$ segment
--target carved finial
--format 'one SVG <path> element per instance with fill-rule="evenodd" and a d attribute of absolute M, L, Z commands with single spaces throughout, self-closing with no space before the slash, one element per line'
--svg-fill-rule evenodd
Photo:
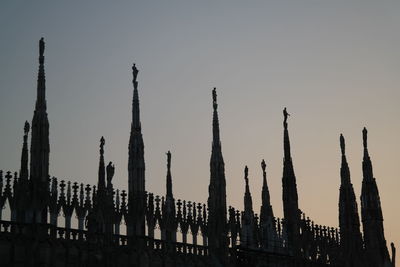
<path fill-rule="evenodd" d="M 42 37 L 39 42 L 39 55 L 41 56 L 45 55 L 44 54 L 45 45 L 44 38 Z"/>
<path fill-rule="evenodd" d="M 133 77 L 133 81 L 136 82 L 137 80 L 137 76 L 139 71 L 136 67 L 135 63 L 133 63 L 132 69 Z"/>
<path fill-rule="evenodd" d="M 363 145 L 366 150 L 367 148 L 367 134 L 368 132 L 366 128 L 364 127 L 362 132 L 363 134 Z"/>
<path fill-rule="evenodd" d="M 340 134 L 340 146 L 342 155 L 345 155 L 345 140 L 342 134 Z"/>
<path fill-rule="evenodd" d="M 262 166 L 263 173 L 265 173 L 266 165 L 264 158 L 261 163 L 261 168 Z"/>
<path fill-rule="evenodd" d="M 25 122 L 24 131 L 25 135 L 27 135 L 28 134 L 30 129 L 30 125 L 28 121 Z"/>
<path fill-rule="evenodd" d="M 217 101 L 217 97 L 216 88 L 215 86 L 212 92 L 213 100 L 213 105 L 214 109 L 217 109 L 218 106 Z"/>

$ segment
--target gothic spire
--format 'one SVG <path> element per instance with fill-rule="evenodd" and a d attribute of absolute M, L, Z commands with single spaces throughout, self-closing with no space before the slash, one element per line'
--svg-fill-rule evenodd
<path fill-rule="evenodd" d="M 21 164 L 19 176 L 19 180 L 16 188 L 14 188 L 14 202 L 17 207 L 17 221 L 21 222 L 25 222 L 26 215 L 27 205 L 30 201 L 30 197 L 28 183 L 29 176 L 28 163 L 28 135 L 30 128 L 29 124 L 26 120 L 24 127 L 23 145 L 22 149 L 21 158 Z"/>
<path fill-rule="evenodd" d="M 364 237 L 365 248 L 368 256 L 368 260 L 373 264 L 370 266 L 388 266 L 390 260 L 384 233 L 383 218 L 379 193 L 375 178 L 373 177 L 372 164 L 368 151 L 367 142 L 367 129 L 363 128 L 363 138 L 364 154 L 362 166 L 363 166 L 363 178 L 361 194 L 361 209 Z"/>
<path fill-rule="evenodd" d="M 37 84 L 37 95 L 36 106 L 36 110 L 41 110 L 46 111 L 46 86 L 45 82 L 46 82 L 45 78 L 44 61 L 44 55 L 45 45 L 44 38 L 41 38 L 39 42 L 39 66 Z"/>
<path fill-rule="evenodd" d="M 290 142 L 289 137 L 287 120 L 289 115 L 285 107 L 283 111 L 284 119 L 283 125 L 284 127 L 284 148 L 283 171 L 282 181 L 283 191 L 283 197 L 284 215 L 286 231 L 287 236 L 289 245 L 295 255 L 299 253 L 299 228 L 300 212 L 298 206 L 298 197 L 296 179 L 293 166 L 290 149 Z"/>
<path fill-rule="evenodd" d="M 130 132 L 129 151 L 128 167 L 129 177 L 129 189 L 131 193 L 136 192 L 145 192 L 145 184 L 144 173 L 145 169 L 144 156 L 144 144 L 141 129 L 139 102 L 137 75 L 139 71 L 134 63 L 132 69 L 133 71 L 133 83 L 134 89 L 133 94 L 132 115 L 131 134 Z"/>
<path fill-rule="evenodd" d="M 261 239 L 261 247 L 264 249 L 270 249 L 275 240 L 276 236 L 276 230 L 274 220 L 274 215 L 271 203 L 270 202 L 270 196 L 267 182 L 266 173 L 266 164 L 264 160 L 262 160 L 261 164 L 263 176 L 262 197 L 262 203 L 260 213 L 260 217 Z"/>
<path fill-rule="evenodd" d="M 253 213 L 252 200 L 252 199 L 249 187 L 248 171 L 248 167 L 246 165 L 244 170 L 245 188 L 244 203 L 244 207 L 245 211 Z"/>
<path fill-rule="evenodd" d="M 372 163 L 369 154 L 367 144 L 367 136 L 368 132 L 366 128 L 364 127 L 362 132 L 363 136 L 363 146 L 364 150 L 363 163 L 363 174 L 364 179 L 368 181 L 372 181 L 374 179 L 373 174 Z"/>
<path fill-rule="evenodd" d="M 133 85 L 134 89 L 133 93 L 132 110 L 132 129 L 133 129 L 140 132 L 141 130 L 140 116 L 139 103 L 138 84 L 137 80 L 137 76 L 139 71 L 134 63 L 132 67 L 133 79 Z"/>
<path fill-rule="evenodd" d="M 100 140 L 100 156 L 99 161 L 98 180 L 98 186 L 97 184 L 98 191 L 99 193 L 105 190 L 106 186 L 105 179 L 105 169 L 104 154 L 104 150 L 105 140 L 103 136 L 102 136 Z"/>
<path fill-rule="evenodd" d="M 254 244 L 255 230 L 254 225 L 255 227 L 254 220 L 254 214 L 252 204 L 252 199 L 249 187 L 248 171 L 248 167 L 246 166 L 245 165 L 244 174 L 245 183 L 244 206 L 244 214 L 242 218 L 242 226 L 241 241 L 241 245 L 246 246 L 253 246 Z"/>
<path fill-rule="evenodd" d="M 215 86 L 212 92 L 213 100 L 213 131 L 212 152 L 212 160 L 219 161 L 223 161 L 220 138 L 219 122 L 218 115 L 218 109 L 217 96 L 216 89 Z"/>
<path fill-rule="evenodd" d="M 145 205 L 145 172 L 144 149 L 144 144 L 141 129 L 138 87 L 137 76 L 139 71 L 134 63 L 132 67 L 133 81 L 133 86 L 132 117 L 131 129 L 129 142 L 128 163 L 128 210 L 131 217 L 128 220 L 128 235 L 144 235 L 145 231 L 144 213 Z"/>
<path fill-rule="evenodd" d="M 167 157 L 167 168 L 166 185 L 166 198 L 173 198 L 172 188 L 172 184 L 171 167 L 171 152 L 169 151 L 166 153 Z"/>
<path fill-rule="evenodd" d="M 270 201 L 270 195 L 268 186 L 267 182 L 266 171 L 266 164 L 264 160 L 262 160 L 261 164 L 263 175 L 262 197 L 262 204 L 260 214 L 260 218 L 261 222 L 266 221 L 268 217 L 269 217 L 273 218 L 274 216 L 272 207 Z"/>
<path fill-rule="evenodd" d="M 341 241 L 342 258 L 348 262 L 352 262 L 353 266 L 358 263 L 362 260 L 362 236 L 360 230 L 360 223 L 357 204 L 353 186 L 351 183 L 350 172 L 345 153 L 345 140 L 342 134 L 340 136 L 340 145 L 342 158 L 341 163 L 341 168 L 340 172 L 341 178 L 341 182 L 339 200 L 339 222 Z"/>
<path fill-rule="evenodd" d="M 212 150 L 210 162 L 210 178 L 208 202 L 209 214 L 208 231 L 210 251 L 212 255 L 219 258 L 220 264 L 224 265 L 228 251 L 228 244 L 226 224 L 227 219 L 226 192 L 226 185 L 224 165 L 221 148 L 218 116 L 217 107 L 218 109 L 216 88 L 214 88 L 212 92 L 213 104 L 213 133 Z"/>
<path fill-rule="evenodd" d="M 30 162 L 30 175 L 32 183 L 32 199 L 31 203 L 33 210 L 29 216 L 28 221 L 33 220 L 46 223 L 47 219 L 47 208 L 44 207 L 49 189 L 48 185 L 49 177 L 49 155 L 50 151 L 49 138 L 49 124 L 46 109 L 46 91 L 44 65 L 44 54 L 45 44 L 42 37 L 39 42 L 39 67 L 37 85 L 37 96 L 35 109 L 31 125 L 31 139 Z"/>
<path fill-rule="evenodd" d="M 342 185 L 346 185 L 351 184 L 350 177 L 350 171 L 348 166 L 346 157 L 345 152 L 345 140 L 342 134 L 340 134 L 340 145 L 342 158 L 341 165 L 341 181 Z"/>
<path fill-rule="evenodd" d="M 37 84 L 37 95 L 36 104 L 31 126 L 32 131 L 31 132 L 32 137 L 31 140 L 31 162 L 30 166 L 31 176 L 35 181 L 47 182 L 48 177 L 49 159 L 49 154 L 50 150 L 49 143 L 49 124 L 46 111 L 46 92 L 44 64 L 44 53 L 45 45 L 44 40 L 42 37 L 39 42 L 39 66 Z"/>
<path fill-rule="evenodd" d="M 286 106 L 283 111 L 284 119 L 283 126 L 284 124 L 284 158 L 289 160 L 290 159 L 291 161 L 290 143 L 288 131 L 288 127 L 287 120 L 289 115 L 291 114 L 287 113 Z"/>
<path fill-rule="evenodd" d="M 166 196 L 165 201 L 166 202 L 162 201 L 162 210 L 164 227 L 162 227 L 161 234 L 161 238 L 164 240 L 176 242 L 176 238 L 175 209 L 175 202 L 173 198 L 172 187 L 171 163 L 171 152 L 169 151 L 166 153 L 167 157 L 167 164 L 166 187 Z"/>
<path fill-rule="evenodd" d="M 28 135 L 30 128 L 28 121 L 26 121 L 24 127 L 23 146 L 21 156 L 21 160 L 20 177 L 20 181 L 27 181 L 29 176 L 28 163 L 28 142 L 27 144 Z"/>

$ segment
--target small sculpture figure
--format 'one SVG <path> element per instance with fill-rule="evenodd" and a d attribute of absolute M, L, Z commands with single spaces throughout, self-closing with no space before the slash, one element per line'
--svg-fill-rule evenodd
<path fill-rule="evenodd" d="M 107 187 L 108 187 L 112 186 L 111 182 L 115 172 L 115 167 L 112 163 L 111 161 L 110 161 L 106 168 L 107 176 Z"/>
<path fill-rule="evenodd" d="M 245 175 L 245 179 L 247 185 L 248 183 L 248 168 L 246 165 L 244 171 Z"/>
<path fill-rule="evenodd" d="M 341 152 L 343 156 L 345 153 L 345 142 L 344 138 L 342 134 L 340 134 L 340 142 Z"/>
<path fill-rule="evenodd" d="M 105 140 L 103 136 L 102 136 L 100 140 L 100 153 L 103 154 L 104 154 L 104 150 Z"/>
<path fill-rule="evenodd" d="M 135 81 L 136 83 L 138 73 L 139 71 L 136 67 L 135 62 L 132 67 L 133 75 L 133 81 Z"/>
<path fill-rule="evenodd" d="M 45 47 L 44 38 L 42 37 L 39 42 L 39 55 L 42 56 L 43 56 Z"/>
<path fill-rule="evenodd" d="M 364 126 L 363 131 L 363 144 L 364 148 L 367 148 L 367 134 L 368 132 L 366 128 Z"/>
<path fill-rule="evenodd" d="M 24 133 L 27 134 L 28 133 L 30 129 L 30 125 L 28 121 L 26 121 L 25 124 L 24 129 Z"/>
<path fill-rule="evenodd" d="M 213 98 L 213 104 L 215 110 L 217 107 L 217 99 L 216 88 L 215 86 L 212 92 Z"/>
<path fill-rule="evenodd" d="M 288 116 L 289 116 L 291 115 L 287 112 L 286 107 L 285 107 L 283 111 L 284 118 L 284 122 L 286 125 L 287 121 Z"/>
<path fill-rule="evenodd" d="M 265 160 L 263 159 L 261 163 L 261 165 L 263 172 L 265 172 L 266 166 Z"/>
<path fill-rule="evenodd" d="M 167 168 L 170 169 L 171 165 L 171 152 L 169 151 L 166 153 L 167 157 Z"/>

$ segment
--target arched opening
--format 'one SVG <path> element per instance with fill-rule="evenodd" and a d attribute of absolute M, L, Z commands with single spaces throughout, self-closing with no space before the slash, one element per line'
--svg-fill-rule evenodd
<path fill-rule="evenodd" d="M 0 219 L 6 221 L 11 221 L 11 207 L 8 199 L 6 199 L 2 208 L 0 211 L 1 213 Z"/>
<path fill-rule="evenodd" d="M 156 223 L 154 230 L 154 238 L 157 239 L 161 239 L 161 231 L 160 227 L 158 223 Z"/>

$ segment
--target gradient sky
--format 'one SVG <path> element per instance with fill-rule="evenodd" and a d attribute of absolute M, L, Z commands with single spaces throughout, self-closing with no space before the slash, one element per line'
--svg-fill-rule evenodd
<path fill-rule="evenodd" d="M 362 126 L 369 129 L 369 149 L 380 192 L 385 222 L 386 239 L 400 245 L 399 216 L 400 193 L 399 161 L 400 99 L 400 1 L 373 0 L 351 1 L 332 0 L 270 1 L 89 1 L 33 1 L 3 0 L 0 4 L 0 169 L 19 171 L 24 121 L 32 119 L 35 99 L 38 62 L 38 40 L 43 36 L 46 42 L 45 61 L 51 149 L 50 160 L 50 175 L 63 179 L 93 184 L 97 182 L 99 139 L 103 134 L 106 140 L 105 157 L 116 164 L 114 186 L 127 189 L 127 160 L 131 113 L 132 85 L 131 63 L 136 62 L 140 71 L 138 75 L 142 125 L 145 145 L 146 175 L 146 189 L 157 194 L 165 194 L 166 151 L 172 151 L 173 192 L 176 198 L 205 202 L 208 194 L 212 112 L 211 88 L 217 86 L 223 155 L 226 166 L 228 204 L 242 209 L 244 188 L 243 170 L 245 165 L 249 165 L 249 176 L 254 208 L 258 214 L 261 200 L 262 175 L 260 161 L 266 159 L 268 180 L 275 215 L 282 216 L 282 109 L 286 106 L 291 115 L 289 122 L 292 152 L 298 187 L 300 208 L 318 223 L 337 227 L 340 165 L 339 133 L 344 133 L 352 179 L 359 204 L 362 175 Z"/>

